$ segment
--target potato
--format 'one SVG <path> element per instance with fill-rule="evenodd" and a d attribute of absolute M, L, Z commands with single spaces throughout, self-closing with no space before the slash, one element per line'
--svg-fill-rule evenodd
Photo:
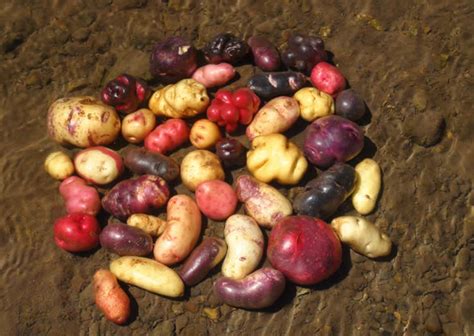
<path fill-rule="evenodd" d="M 274 133 L 282 133 L 291 127 L 298 118 L 300 114 L 300 110 L 297 101 L 290 97 L 278 97 L 271 100 L 258 111 L 253 120 L 247 128 L 246 133 L 247 137 L 251 140 L 260 135 L 266 135 Z"/>
<path fill-rule="evenodd" d="M 154 293 L 170 297 L 181 297 L 184 293 L 184 285 L 180 277 L 175 271 L 164 265 L 154 260 L 142 257 L 128 256 L 124 256 L 112 261 L 110 265 L 110 271 L 120 280 L 129 284 L 136 286 Z"/>
<path fill-rule="evenodd" d="M 261 98 L 267 100 L 277 97 L 292 95 L 306 84 L 306 79 L 305 75 L 299 72 L 286 71 L 284 72 L 271 72 L 259 73 L 250 78 L 247 86 Z"/>
<path fill-rule="evenodd" d="M 352 196 L 352 204 L 357 212 L 363 215 L 369 214 L 375 207 L 378 195 L 381 188 L 381 170 L 376 161 L 366 158 L 354 167 L 357 175 L 357 180 L 354 192 Z"/>
<path fill-rule="evenodd" d="M 120 222 L 109 222 L 109 224 L 104 227 L 99 236 L 101 246 L 111 252 L 123 256 L 145 256 L 151 253 L 153 249 L 153 241 L 150 235 L 141 229 L 136 227 L 130 226 Z"/>
<path fill-rule="evenodd" d="M 241 279 L 252 272 L 258 265 L 263 255 L 264 241 L 262 232 L 255 220 L 250 217 L 245 215 L 235 214 L 227 219 L 224 232 L 225 238 L 228 248 L 227 254 L 222 265 L 222 274 L 227 277 L 234 279 Z"/>
<path fill-rule="evenodd" d="M 149 103 L 149 107 L 152 112 L 159 116 L 165 116 L 171 118 L 186 118 L 194 116 L 205 111 L 209 103 L 209 98 L 207 94 L 205 86 L 193 79 L 183 79 L 177 83 L 169 85 L 155 92 L 150 99 Z"/>
<path fill-rule="evenodd" d="M 308 164 L 302 152 L 282 134 L 270 134 L 256 137 L 252 142 L 251 148 L 247 153 L 247 167 L 254 177 L 263 182 L 268 183 L 274 180 L 282 184 L 288 185 L 297 184 L 301 179 L 306 171 Z"/>
<path fill-rule="evenodd" d="M 93 186 L 88 186 L 85 180 L 76 176 L 71 176 L 64 180 L 59 187 L 59 191 L 65 202 L 66 210 L 68 214 L 86 214 L 94 216 L 98 213 L 101 207 L 100 199 L 98 191 Z"/>
<path fill-rule="evenodd" d="M 93 275 L 93 283 L 95 302 L 97 306 L 105 315 L 106 319 L 120 325 L 126 323 L 129 317 L 131 309 L 130 306 L 130 299 L 118 283 L 117 279 L 113 273 L 104 269 L 100 269 Z"/>
<path fill-rule="evenodd" d="M 267 184 L 261 182 L 247 175 L 241 175 L 236 179 L 235 186 L 236 193 L 239 201 L 243 202 L 246 213 L 249 215 L 260 225 L 267 228 L 271 228 L 282 218 L 292 214 L 292 206 L 289 200 L 281 194 L 278 190 Z"/>
<path fill-rule="evenodd" d="M 49 175 L 55 179 L 59 180 L 63 180 L 70 176 L 74 173 L 74 166 L 72 161 L 70 157 L 65 153 L 60 151 L 55 151 L 57 152 L 50 153 L 47 157 L 44 163 L 44 167 L 46 171 Z"/>
<path fill-rule="evenodd" d="M 332 220 L 331 225 L 337 234 L 341 242 L 348 244 L 354 251 L 370 258 L 375 258 L 385 256 L 390 254 L 392 245 L 390 238 L 385 234 L 380 232 L 378 228 L 372 223 L 362 217 L 354 216 L 342 216 Z"/>
<path fill-rule="evenodd" d="M 234 213 L 238 202 L 235 192 L 231 186 L 225 182 L 220 180 L 211 180 L 200 183 L 195 192 L 197 204 L 202 213 L 211 219 L 218 220 L 224 220 Z"/>
<path fill-rule="evenodd" d="M 166 225 L 166 221 L 162 220 L 161 218 L 150 215 L 144 214 L 132 214 L 127 220 L 127 224 L 130 226 L 140 228 L 151 236 L 156 237 L 162 234 L 164 230 Z"/>
<path fill-rule="evenodd" d="M 201 231 L 201 214 L 197 205 L 191 197 L 184 195 L 175 195 L 169 201 L 167 207 L 167 224 L 163 233 L 156 242 L 153 252 L 156 260 L 166 265 L 171 265 L 181 261 L 188 256 L 196 244 Z"/>
<path fill-rule="evenodd" d="M 222 63 L 218 64 L 208 64 L 196 69 L 192 76 L 193 79 L 202 84 L 207 88 L 213 88 L 211 87 L 221 86 L 225 84 L 232 79 L 235 75 L 235 70 L 233 66 L 227 63 Z"/>
<path fill-rule="evenodd" d="M 335 112 L 334 101 L 332 97 L 328 94 L 313 87 L 307 87 L 301 89 L 295 93 L 294 97 L 297 101 L 299 105 L 301 113 L 301 117 L 305 120 L 311 122 L 318 118 L 332 114 Z"/>
<path fill-rule="evenodd" d="M 216 124 L 211 121 L 207 119 L 202 119 L 195 122 L 192 127 L 190 133 L 190 140 L 193 146 L 199 149 L 207 149 L 213 147 L 221 137 L 221 134 L 219 128 Z"/>
<path fill-rule="evenodd" d="M 225 174 L 218 157 L 212 152 L 205 150 L 196 150 L 188 153 L 183 159 L 181 165 L 181 178 L 183 183 L 189 190 L 194 191 L 200 183 L 211 180 L 224 180 Z"/>
<path fill-rule="evenodd" d="M 136 174 L 147 174 L 159 176 L 169 182 L 175 180 L 179 175 L 179 166 L 175 160 L 159 153 L 149 151 L 144 148 L 128 148 L 124 154 L 124 163 L 127 168 Z"/>
<path fill-rule="evenodd" d="M 55 101 L 50 107 L 48 111 L 48 118 L 47 122 L 48 128 L 48 133 L 51 138 L 61 144 L 70 144 L 81 148 L 97 145 L 106 145 L 112 143 L 117 137 L 120 131 L 121 125 L 119 117 L 117 113 L 113 108 L 90 96 L 81 96 L 79 97 L 63 98 Z"/>
<path fill-rule="evenodd" d="M 87 181 L 95 184 L 102 185 L 110 183 L 120 176 L 124 169 L 121 156 L 116 152 L 108 148 L 101 146 L 97 146 L 93 147 L 90 147 L 79 152 L 74 159 L 74 164 L 78 174 Z"/>
<path fill-rule="evenodd" d="M 154 128 L 156 124 L 156 117 L 153 112 L 145 108 L 142 108 L 135 112 L 131 113 L 124 117 L 122 121 L 122 127 L 121 129 L 123 137 L 130 143 L 137 144 L 143 141 L 146 137 Z"/>

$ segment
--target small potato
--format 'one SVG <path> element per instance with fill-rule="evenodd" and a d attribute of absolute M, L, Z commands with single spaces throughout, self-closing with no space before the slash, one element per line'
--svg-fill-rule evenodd
<path fill-rule="evenodd" d="M 98 191 L 93 186 L 88 186 L 85 180 L 76 176 L 71 176 L 64 180 L 59 187 L 59 191 L 65 202 L 65 206 L 68 214 L 86 214 L 94 216 L 98 213 L 101 207 L 100 199 Z"/>
<path fill-rule="evenodd" d="M 199 184 L 195 192 L 196 200 L 200 210 L 210 219 L 219 220 L 224 220 L 234 213 L 238 202 L 235 192 L 231 186 L 225 182 L 220 180 L 211 180 Z"/>
<path fill-rule="evenodd" d="M 179 166 L 175 160 L 160 153 L 148 151 L 144 148 L 128 148 L 124 154 L 124 163 L 127 168 L 136 174 L 147 174 L 159 176 L 169 182 L 175 180 L 179 175 Z"/>
<path fill-rule="evenodd" d="M 354 251 L 370 258 L 375 258 L 385 256 L 390 254 L 392 245 L 390 238 L 385 234 L 380 232 L 378 228 L 372 223 L 362 217 L 352 216 L 343 216 L 334 219 L 331 223 L 331 225 L 337 234 L 341 242 L 348 244 Z"/>
<path fill-rule="evenodd" d="M 219 180 L 224 180 L 225 174 L 217 155 L 207 150 L 195 150 L 187 154 L 182 161 L 181 166 L 181 178 L 184 185 L 191 191 L 195 191 L 198 185 L 206 181 L 218 179 Z"/>
<path fill-rule="evenodd" d="M 116 152 L 108 148 L 101 146 L 97 146 L 95 147 L 90 147 L 78 153 L 74 159 L 74 165 L 79 176 L 80 176 L 89 182 L 100 185 L 105 185 L 115 180 L 123 171 L 123 164 L 121 156 Z"/>
<path fill-rule="evenodd" d="M 149 291 L 158 294 L 170 297 L 181 297 L 184 293 L 184 285 L 178 274 L 170 268 L 154 260 L 142 257 L 124 256 L 112 261 L 110 265 L 110 271 L 120 280 L 127 283 Z"/>
<path fill-rule="evenodd" d="M 334 105 L 334 101 L 332 97 L 328 94 L 315 88 L 311 87 L 307 87 L 301 89 L 295 93 L 294 97 L 298 102 L 300 109 L 301 113 L 301 117 L 305 120 L 311 122 L 318 118 L 332 114 L 334 114 L 335 109 Z"/>
<path fill-rule="evenodd" d="M 256 74 L 248 82 L 247 86 L 261 98 L 267 100 L 277 97 L 282 96 L 292 95 L 306 84 L 306 76 L 300 72 L 286 71 L 284 72 L 269 72 Z"/>
<path fill-rule="evenodd" d="M 59 180 L 63 180 L 70 176 L 74 173 L 74 166 L 72 161 L 68 155 L 60 151 L 58 151 L 49 154 L 45 160 L 44 167 L 46 171 L 49 175 L 55 179 Z"/>
<path fill-rule="evenodd" d="M 130 299 L 118 283 L 117 279 L 113 273 L 104 269 L 100 269 L 94 274 L 93 283 L 95 302 L 97 306 L 104 314 L 107 320 L 120 325 L 125 323 L 129 318 L 131 309 L 130 306 Z"/>
<path fill-rule="evenodd" d="M 241 279 L 252 272 L 258 265 L 263 255 L 264 241 L 262 232 L 255 220 L 248 216 L 237 214 L 228 218 L 225 225 L 224 235 L 228 248 L 227 254 L 222 266 L 222 274 L 227 277 L 234 279 Z"/>
<path fill-rule="evenodd" d="M 156 122 L 156 117 L 153 112 L 145 108 L 142 108 L 137 111 L 127 115 L 122 121 L 122 134 L 125 139 L 129 142 L 135 144 L 141 143 L 151 131 L 155 128 Z"/>
<path fill-rule="evenodd" d="M 235 70 L 233 66 L 227 63 L 221 63 L 219 64 L 208 64 L 203 66 L 199 68 L 193 73 L 192 78 L 198 82 L 202 84 L 207 88 L 213 88 L 211 87 L 221 86 L 225 84 L 235 76 Z"/>
<path fill-rule="evenodd" d="M 157 237 L 162 234 L 164 230 L 167 222 L 163 220 L 158 217 L 150 215 L 144 214 L 132 214 L 127 220 L 127 224 L 130 226 L 136 227 L 141 229 L 153 237 Z"/>
<path fill-rule="evenodd" d="M 381 188 L 381 170 L 376 161 L 366 158 L 354 167 L 357 175 L 357 180 L 354 192 L 352 196 L 352 202 L 354 207 L 357 212 L 363 215 L 369 214 L 375 207 L 378 195 Z"/>
<path fill-rule="evenodd" d="M 130 226 L 120 222 L 111 222 L 104 227 L 99 236 L 101 246 L 111 252 L 123 256 L 145 256 L 151 253 L 153 249 L 153 240 L 149 234 L 139 228 Z"/>
<path fill-rule="evenodd" d="M 207 119 L 202 119 L 195 122 L 192 127 L 190 133 L 190 140 L 193 146 L 199 149 L 207 149 L 213 147 L 221 137 L 221 134 L 219 128 L 216 124 L 211 121 Z"/>

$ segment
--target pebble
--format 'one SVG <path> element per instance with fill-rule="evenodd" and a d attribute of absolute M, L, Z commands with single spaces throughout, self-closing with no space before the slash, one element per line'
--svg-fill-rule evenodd
<path fill-rule="evenodd" d="M 180 315 L 180 314 L 184 313 L 184 309 L 182 304 L 173 304 L 171 308 L 172 312 L 176 315 Z"/>
<path fill-rule="evenodd" d="M 427 315 L 425 319 L 424 324 L 426 331 L 436 334 L 441 332 L 442 331 L 442 327 L 441 323 L 437 314 L 434 310 L 430 310 Z"/>
<path fill-rule="evenodd" d="M 432 112 L 428 112 L 424 112 L 415 114 L 405 120 L 403 127 L 403 133 L 416 144 L 425 147 L 430 147 L 439 143 L 442 137 L 445 126 L 445 122 L 444 118 L 440 113 Z"/>
<path fill-rule="evenodd" d="M 203 315 L 208 317 L 210 319 L 214 321 L 216 321 L 219 319 L 220 315 L 220 313 L 218 309 L 216 308 L 209 308 L 207 307 L 203 309 Z"/>
<path fill-rule="evenodd" d="M 192 313 L 197 313 L 199 310 L 199 306 L 194 303 L 189 301 L 184 304 L 184 308 L 188 311 Z"/>
<path fill-rule="evenodd" d="M 425 90 L 421 89 L 415 89 L 414 95 L 413 96 L 412 101 L 415 107 L 418 111 L 423 111 L 426 109 L 427 105 L 427 94 Z"/>

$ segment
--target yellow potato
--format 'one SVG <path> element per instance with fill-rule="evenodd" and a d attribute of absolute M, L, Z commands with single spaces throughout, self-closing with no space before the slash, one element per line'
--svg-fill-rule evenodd
<path fill-rule="evenodd" d="M 154 260 L 142 257 L 124 256 L 112 261 L 110 265 L 110 271 L 120 280 L 129 284 L 131 284 L 154 293 L 170 297 L 181 297 L 184 293 L 184 285 L 178 274 L 170 268 Z"/>
<path fill-rule="evenodd" d="M 301 117 L 305 120 L 311 122 L 318 118 L 329 115 L 334 114 L 335 107 L 333 98 L 328 94 L 317 89 L 313 87 L 307 87 L 301 89 L 294 94 L 294 99 L 296 99 L 299 105 L 301 113 Z"/>
<path fill-rule="evenodd" d="M 156 237 L 162 234 L 164 230 L 166 225 L 166 221 L 162 220 L 161 218 L 150 215 L 144 214 L 132 214 L 127 220 L 127 224 L 131 226 L 137 227 L 141 229 L 149 234 L 154 237 Z"/>
<path fill-rule="evenodd" d="M 122 135 L 128 142 L 136 144 L 142 142 L 145 138 L 154 128 L 156 124 L 156 117 L 153 112 L 147 109 L 143 108 L 135 112 L 126 115 L 122 121 Z"/>
<path fill-rule="evenodd" d="M 192 127 L 190 131 L 190 140 L 193 146 L 199 149 L 207 149 L 213 147 L 216 143 L 221 137 L 221 134 L 219 128 L 216 124 L 211 121 L 207 119 L 202 119 L 195 122 Z"/>
<path fill-rule="evenodd" d="M 165 116 L 171 118 L 186 118 L 194 116 L 205 111 L 209 103 L 209 98 L 207 94 L 206 89 L 202 84 L 192 79 L 183 79 L 177 83 L 169 85 L 155 92 L 150 99 L 149 103 L 149 107 L 152 112 L 159 116 Z"/>
<path fill-rule="evenodd" d="M 200 183 L 207 181 L 216 179 L 220 180 L 224 180 L 225 174 L 217 155 L 207 150 L 196 150 L 188 153 L 184 158 L 181 164 L 181 178 L 183 183 L 189 190 L 194 191 Z"/>
<path fill-rule="evenodd" d="M 365 159 L 354 167 L 355 169 L 357 177 L 357 182 L 352 197 L 352 203 L 357 212 L 364 215 L 372 212 L 375 207 L 378 195 L 381 188 L 381 170 L 377 162 L 371 159 Z"/>
<path fill-rule="evenodd" d="M 60 151 L 58 151 L 49 154 L 45 160 L 44 167 L 46 171 L 49 175 L 55 179 L 59 180 L 63 180 L 70 176 L 74 173 L 74 166 L 72 161 L 70 157 L 66 154 Z"/>
<path fill-rule="evenodd" d="M 380 232 L 378 228 L 372 223 L 362 217 L 352 216 L 343 216 L 334 219 L 331 223 L 331 225 L 342 242 L 347 244 L 355 251 L 367 257 L 374 258 L 385 256 L 390 254 L 392 244 L 390 238 L 385 234 Z"/>
<path fill-rule="evenodd" d="M 304 155 L 297 146 L 292 143 L 282 134 L 270 134 L 256 137 L 252 142 L 251 148 L 247 153 L 247 167 L 254 177 L 263 182 L 268 183 L 274 180 L 282 184 L 289 185 L 297 184 L 301 179 L 306 171 L 308 165 Z"/>

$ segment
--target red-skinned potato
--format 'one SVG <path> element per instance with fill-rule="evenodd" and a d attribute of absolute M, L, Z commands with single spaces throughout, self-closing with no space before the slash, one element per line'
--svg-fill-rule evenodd
<path fill-rule="evenodd" d="M 97 219 L 93 216 L 85 214 L 70 214 L 56 219 L 54 226 L 54 239 L 57 246 L 69 252 L 83 252 L 91 250 L 99 245 L 99 241 L 100 227 Z"/>
<path fill-rule="evenodd" d="M 108 148 L 101 146 L 94 147 L 90 147 L 79 152 L 74 159 L 74 163 L 77 173 L 88 182 L 100 185 L 104 185 L 110 183 L 120 176 L 124 169 L 121 156 L 116 152 Z"/>
<path fill-rule="evenodd" d="M 144 145 L 146 149 L 152 152 L 162 153 L 163 154 L 172 151 L 183 144 L 188 140 L 190 132 L 189 128 L 185 122 L 181 119 L 169 119 L 164 123 L 156 127 L 145 139 Z"/>
<path fill-rule="evenodd" d="M 155 128 L 156 122 L 156 117 L 153 112 L 145 108 L 142 108 L 135 112 L 131 113 L 124 117 L 122 121 L 122 134 L 125 139 L 129 142 L 135 144 L 142 142 L 151 131 Z"/>
<path fill-rule="evenodd" d="M 65 202 L 66 210 L 68 214 L 81 213 L 95 216 L 99 211 L 101 206 L 99 194 L 95 188 L 87 185 L 87 183 L 83 179 L 76 176 L 71 176 L 62 182 L 59 187 L 59 191 Z"/>
<path fill-rule="evenodd" d="M 181 179 L 183 183 L 189 190 L 194 191 L 198 186 L 200 184 L 206 181 L 213 180 L 224 180 L 225 174 L 220 161 L 217 155 L 207 150 L 196 150 L 188 153 L 183 159 L 181 163 Z"/>
<path fill-rule="evenodd" d="M 229 81 L 235 76 L 235 70 L 233 66 L 227 63 L 221 63 L 219 64 L 208 64 L 197 69 L 193 74 L 192 78 L 198 82 L 202 84 L 207 88 L 211 88 L 224 85 Z"/>
<path fill-rule="evenodd" d="M 326 62 L 320 62 L 312 69 L 311 74 L 311 81 L 314 86 L 318 89 L 330 95 L 334 96 L 345 88 L 346 84 L 346 80 L 338 68 Z"/>
<path fill-rule="evenodd" d="M 199 184 L 195 192 L 196 200 L 199 209 L 209 218 L 216 220 L 224 220 L 235 212 L 237 204 L 237 197 L 232 187 L 224 181 L 218 180 L 210 180 Z"/>
<path fill-rule="evenodd" d="M 120 325 L 126 323 L 130 315 L 131 308 L 130 307 L 130 300 L 126 293 L 120 286 L 114 274 L 108 270 L 100 269 L 94 274 L 93 283 L 95 302 L 97 306 L 102 312 L 106 318 L 108 320 Z"/>
<path fill-rule="evenodd" d="M 74 166 L 72 161 L 68 155 L 60 151 L 55 151 L 57 152 L 50 153 L 45 160 L 44 165 L 45 170 L 49 175 L 55 179 L 59 180 L 63 180 L 71 176 L 74 172 Z"/>

